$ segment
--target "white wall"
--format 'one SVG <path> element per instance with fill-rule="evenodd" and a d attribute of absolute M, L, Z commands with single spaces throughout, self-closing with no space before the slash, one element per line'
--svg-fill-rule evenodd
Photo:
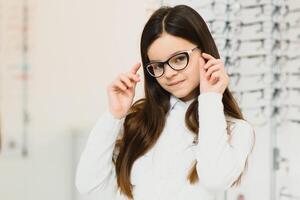
<path fill-rule="evenodd" d="M 72 147 L 71 132 L 84 129 L 87 133 L 107 104 L 106 90 L 106 84 L 111 81 L 120 72 L 128 69 L 140 59 L 139 50 L 139 39 L 146 16 L 145 11 L 145 2 L 134 0 L 127 2 L 119 0 L 107 1 L 91 0 L 87 1 L 73 0 L 41 0 L 39 1 L 31 1 L 34 8 L 33 25 L 31 33 L 32 44 L 30 65 L 29 95 L 30 121 L 29 134 L 29 154 L 27 158 L 16 157 L 0 158 L 0 199 L 11 200 L 31 200 L 36 199 L 63 200 L 72 199 L 73 182 Z M 138 88 L 137 97 L 141 95 L 142 84 Z"/>

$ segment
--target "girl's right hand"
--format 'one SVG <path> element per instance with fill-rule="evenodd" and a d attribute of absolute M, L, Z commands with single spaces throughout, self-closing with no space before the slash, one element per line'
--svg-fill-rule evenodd
<path fill-rule="evenodd" d="M 109 106 L 109 110 L 114 117 L 120 119 L 126 116 L 127 113 L 132 104 L 135 95 L 135 91 L 136 83 L 140 81 L 140 77 L 137 73 L 141 65 L 140 63 L 136 63 L 128 73 L 120 73 L 117 77 L 112 83 L 108 85 L 107 90 Z"/>

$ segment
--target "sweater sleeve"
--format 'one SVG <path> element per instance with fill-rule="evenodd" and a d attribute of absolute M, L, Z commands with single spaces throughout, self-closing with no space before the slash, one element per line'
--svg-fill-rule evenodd
<path fill-rule="evenodd" d="M 199 176 L 199 184 L 200 184 L 209 191 L 216 193 L 222 192 L 229 188 L 233 182 L 237 179 L 244 169 L 247 157 L 251 150 L 254 139 L 254 135 L 252 126 L 244 120 L 237 120 L 231 133 L 231 139 L 229 143 L 227 133 L 227 125 L 223 109 L 222 94 L 213 92 L 209 92 L 207 93 L 201 93 L 198 97 L 199 130 L 199 140 L 196 149 L 196 156 L 197 162 L 196 169 Z"/>
<path fill-rule="evenodd" d="M 124 118 L 120 119 L 115 118 L 107 109 L 99 118 L 90 133 L 85 147 L 81 155 L 77 168 L 76 173 L 75 184 L 78 190 L 82 194 L 90 194 L 91 192 L 96 190 L 98 194 L 109 190 L 115 192 L 116 187 L 115 170 L 112 158 L 114 150 L 115 142 L 119 134 L 123 129 L 122 125 L 123 125 Z"/>

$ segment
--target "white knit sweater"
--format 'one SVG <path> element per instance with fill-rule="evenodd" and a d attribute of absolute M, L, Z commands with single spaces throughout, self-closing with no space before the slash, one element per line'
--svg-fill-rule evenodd
<path fill-rule="evenodd" d="M 201 93 L 198 97 L 198 110 L 200 126 L 199 127 L 199 140 L 198 144 L 193 143 L 194 135 L 187 128 L 184 123 L 185 113 L 192 100 L 184 102 L 172 95 L 170 99 L 171 109 L 167 116 L 167 120 L 163 131 L 158 141 L 153 148 L 144 155 L 135 161 L 131 173 L 131 182 L 134 186 L 133 193 L 135 200 L 210 200 L 215 198 L 219 194 L 225 191 L 238 177 L 243 170 L 246 159 L 250 152 L 254 140 L 252 127 L 247 121 L 225 117 L 223 110 L 222 97 L 221 93 L 209 92 L 207 93 Z M 82 154 L 77 168 L 76 179 L 76 185 L 79 192 L 87 195 L 91 194 L 99 196 L 99 199 L 123 200 L 127 199 L 119 190 L 116 183 L 116 175 L 114 166 L 112 159 L 115 142 L 118 136 L 122 131 L 124 119 L 117 119 L 107 110 L 101 115 L 90 134 L 85 148 Z M 196 169 L 199 176 L 199 182 L 193 185 L 188 182 L 187 177 L 189 170 L 196 159 L 197 163 Z M 229 143 L 226 127 L 227 124 L 226 119 L 232 119 L 235 123 L 231 131 L 232 137 Z"/>

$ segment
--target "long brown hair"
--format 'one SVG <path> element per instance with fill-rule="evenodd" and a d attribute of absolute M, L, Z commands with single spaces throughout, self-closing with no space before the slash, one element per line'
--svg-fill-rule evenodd
<path fill-rule="evenodd" d="M 131 107 L 124 121 L 122 136 L 116 141 L 115 152 L 118 152 L 118 155 L 113 157 L 113 161 L 115 165 L 118 186 L 123 194 L 132 199 L 133 199 L 132 191 L 133 187 L 130 180 L 131 169 L 135 160 L 142 156 L 154 146 L 161 134 L 165 125 L 166 119 L 166 115 L 170 108 L 170 94 L 160 86 L 156 79 L 150 76 L 143 66 L 144 78 L 144 87 L 145 97 L 136 101 Z M 154 12 L 146 23 L 142 33 L 140 47 L 142 62 L 144 67 L 149 61 L 147 52 L 150 45 L 165 32 L 174 36 L 180 37 L 187 40 L 196 45 L 203 51 L 210 54 L 216 58 L 220 58 L 216 45 L 205 22 L 199 14 L 193 9 L 184 5 L 179 5 L 174 7 L 163 6 Z M 223 94 L 222 102 L 223 102 L 225 115 L 239 119 L 244 119 L 240 109 L 237 103 L 227 87 Z M 185 124 L 197 137 L 199 128 L 198 113 L 198 99 L 195 98 L 188 108 L 185 115 Z M 191 184 L 196 183 L 199 179 L 196 169 L 196 162 L 187 174 L 187 178 Z M 239 185 L 243 174 L 243 172 L 232 185 Z M 199 87 L 196 87 L 194 91 L 199 96 Z M 230 130 L 228 125 L 227 131 L 230 136 Z M 246 169 L 248 157 L 245 166 Z"/>

